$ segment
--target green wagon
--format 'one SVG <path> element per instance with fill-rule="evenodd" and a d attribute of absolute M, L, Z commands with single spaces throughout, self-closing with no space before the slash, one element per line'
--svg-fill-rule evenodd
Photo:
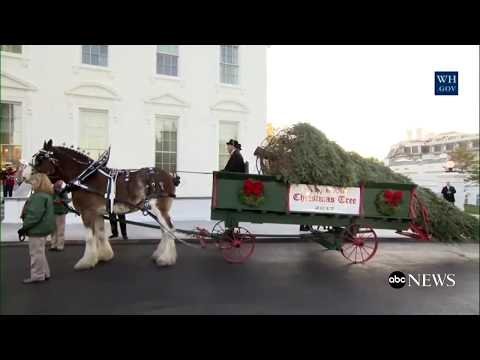
<path fill-rule="evenodd" d="M 256 236 L 243 227 L 239 226 L 240 222 L 302 225 L 309 230 L 308 237 L 330 249 L 339 251 L 352 263 L 363 263 L 372 258 L 378 247 L 378 239 L 374 229 L 391 229 L 408 236 L 425 240 L 430 238 L 427 222 L 419 220 L 428 218 L 428 212 L 419 202 L 416 196 L 416 185 L 410 184 L 378 183 L 364 183 L 352 188 L 345 188 L 322 185 L 301 185 L 284 183 L 280 177 L 224 172 L 214 172 L 211 209 L 211 220 L 218 220 L 211 233 L 221 250 L 226 260 L 233 263 L 242 263 L 253 254 Z"/>

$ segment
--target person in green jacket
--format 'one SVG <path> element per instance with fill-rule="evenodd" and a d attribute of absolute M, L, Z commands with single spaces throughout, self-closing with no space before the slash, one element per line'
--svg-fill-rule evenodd
<path fill-rule="evenodd" d="M 70 201 L 68 197 L 67 192 L 65 192 L 66 184 L 62 180 L 58 180 L 54 185 L 54 193 L 53 198 L 54 210 L 56 225 L 56 231 L 52 234 L 51 239 L 51 244 L 50 251 L 63 251 L 64 247 L 65 235 L 65 229 L 66 215 L 69 211 L 66 204 Z"/>
<path fill-rule="evenodd" d="M 25 284 L 42 282 L 50 278 L 50 270 L 45 253 L 45 245 L 47 236 L 51 234 L 55 231 L 55 218 L 53 204 L 53 186 L 47 175 L 42 173 L 35 173 L 28 181 L 32 187 L 33 193 L 26 202 L 21 215 L 23 222 L 23 227 L 17 231 L 20 238 L 27 236 L 29 237 L 30 269 L 30 277 L 23 281 Z"/>

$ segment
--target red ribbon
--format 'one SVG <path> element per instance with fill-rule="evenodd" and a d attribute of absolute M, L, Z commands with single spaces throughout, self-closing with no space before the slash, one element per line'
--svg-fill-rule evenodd
<path fill-rule="evenodd" d="M 247 196 L 252 196 L 259 197 L 263 195 L 264 187 L 263 183 L 260 181 L 256 181 L 248 179 L 244 182 L 244 194 Z"/>
<path fill-rule="evenodd" d="M 395 191 L 387 190 L 384 193 L 384 198 L 387 204 L 388 204 L 393 207 L 396 207 L 402 202 L 403 198 L 403 192 L 399 191 Z"/>

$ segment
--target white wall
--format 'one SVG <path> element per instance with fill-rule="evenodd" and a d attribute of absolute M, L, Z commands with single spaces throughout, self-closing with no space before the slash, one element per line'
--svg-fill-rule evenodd
<path fill-rule="evenodd" d="M 81 64 L 81 46 L 23 46 L 23 55 L 17 56 L 2 52 L 2 101 L 17 101 L 22 103 L 23 133 L 23 157 L 29 159 L 42 145 L 45 139 L 54 139 L 54 145 L 64 142 L 77 146 L 79 141 L 78 114 L 81 107 L 108 110 L 111 149 L 110 167 L 135 168 L 154 165 L 154 115 L 169 115 L 178 117 L 178 170 L 209 172 L 218 169 L 218 121 L 233 121 L 239 123 L 239 140 L 242 144 L 244 158 L 253 165 L 253 151 L 266 135 L 266 46 L 240 46 L 240 83 L 238 87 L 219 84 L 219 69 L 220 47 L 215 45 L 207 46 L 180 46 L 179 61 L 179 78 L 172 78 L 156 75 L 156 45 L 125 46 L 121 45 L 109 45 L 108 68 L 90 66 Z M 180 174 L 182 180 L 177 196 L 206 197 L 211 196 L 211 176 L 203 175 Z"/>
<path fill-rule="evenodd" d="M 211 199 L 176 199 L 173 203 L 172 209 L 170 214 L 174 223 L 178 221 L 203 221 L 210 220 L 210 215 Z M 19 217 L 25 201 L 24 199 L 17 198 L 15 199 L 8 199 L 5 203 L 3 223 L 20 223 L 21 221 Z M 154 222 L 149 216 L 143 216 L 141 212 L 137 212 L 132 214 L 127 214 L 127 220 L 142 222 Z M 81 224 L 81 218 L 73 213 L 69 213 L 66 219 L 67 224 Z"/>
<path fill-rule="evenodd" d="M 465 197 L 467 191 L 469 194 L 469 203 L 474 204 L 478 193 L 478 187 L 466 187 L 465 179 L 467 175 L 454 172 L 446 172 L 444 167 L 445 163 L 422 164 L 418 163 L 413 163 L 411 164 L 391 166 L 389 167 L 394 171 L 409 177 L 412 181 L 421 186 L 428 188 L 439 196 L 442 196 L 441 193 L 442 188 L 446 185 L 446 182 L 450 182 L 456 189 L 455 200 L 455 205 L 462 210 L 464 209 Z"/>

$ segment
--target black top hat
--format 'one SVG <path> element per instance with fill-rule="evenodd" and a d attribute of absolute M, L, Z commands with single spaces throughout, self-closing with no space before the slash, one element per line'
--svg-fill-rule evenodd
<path fill-rule="evenodd" d="M 226 145 L 231 145 L 235 147 L 236 149 L 241 150 L 241 144 L 239 144 L 237 140 L 231 139 L 230 138 L 229 142 L 226 143 Z"/>

